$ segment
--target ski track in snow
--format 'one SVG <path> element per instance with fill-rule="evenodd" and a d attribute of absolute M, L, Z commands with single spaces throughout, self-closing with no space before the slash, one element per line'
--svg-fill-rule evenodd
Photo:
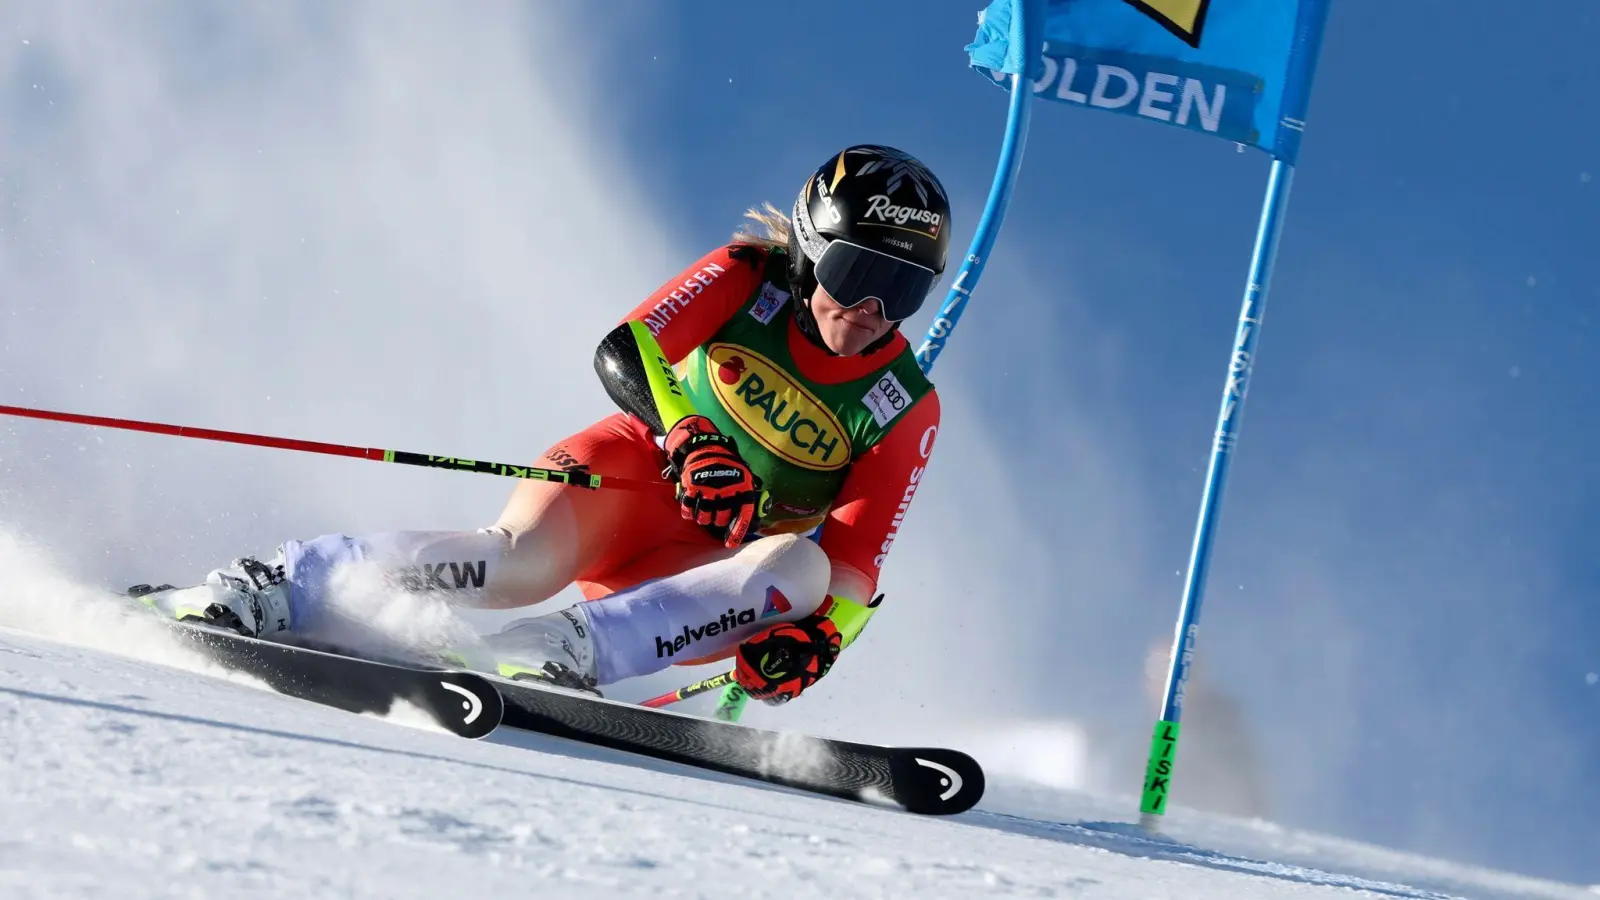
<path fill-rule="evenodd" d="M 7 629 L 0 638 L 0 895 L 8 897 L 424 897 L 484 895 L 555 897 L 1017 897 L 1176 898 L 1370 897 L 1595 898 L 1581 888 L 1410 856 L 1370 846 L 1176 810 L 1158 837 L 1126 824 L 1132 804 L 1024 784 L 997 784 L 977 810 L 953 818 L 932 818 L 816 797 L 555 739 L 505 730 L 480 743 L 295 701 L 234 680 L 200 677 L 172 668 L 187 661 L 149 642 L 166 638 L 134 627 L 141 640 L 116 649 L 157 659 L 138 659 Z"/>

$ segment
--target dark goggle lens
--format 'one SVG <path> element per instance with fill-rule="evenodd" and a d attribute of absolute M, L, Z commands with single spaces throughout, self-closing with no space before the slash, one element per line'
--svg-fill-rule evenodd
<path fill-rule="evenodd" d="M 865 247 L 838 240 L 829 243 L 815 266 L 816 280 L 838 304 L 849 309 L 871 299 L 877 299 L 885 319 L 897 322 L 907 318 L 919 309 L 937 279 L 937 274 L 931 269 Z"/>

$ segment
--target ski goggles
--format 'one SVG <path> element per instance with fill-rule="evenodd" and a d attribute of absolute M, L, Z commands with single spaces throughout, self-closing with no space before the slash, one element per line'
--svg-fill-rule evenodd
<path fill-rule="evenodd" d="M 884 318 L 895 323 L 906 319 L 920 308 L 939 276 L 931 269 L 866 247 L 836 239 L 829 242 L 815 265 L 815 276 L 818 282 L 841 307 L 852 308 L 870 299 L 877 299 Z"/>

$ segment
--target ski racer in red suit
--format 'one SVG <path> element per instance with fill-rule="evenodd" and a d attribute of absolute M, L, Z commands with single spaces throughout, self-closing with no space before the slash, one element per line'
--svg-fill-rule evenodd
<path fill-rule="evenodd" d="M 785 703 L 824 675 L 869 619 L 879 575 L 933 450 L 940 403 L 897 325 L 918 309 L 946 266 L 950 211 L 943 186 L 921 162 L 888 146 L 858 145 L 832 155 L 804 184 L 789 216 L 770 206 L 746 214 L 761 228 L 705 255 L 642 302 L 599 344 L 595 369 L 620 411 L 553 445 L 536 465 L 636 479 L 668 479 L 659 494 L 577 488 L 530 480 L 520 482 L 495 525 L 473 532 L 411 531 L 287 541 L 269 563 L 243 558 L 190 589 L 165 588 L 143 598 L 166 615 L 209 619 L 254 636 L 315 631 L 341 568 L 374 565 L 400 589 L 439 592 L 453 602 L 499 608 L 536 605 L 576 581 L 587 599 L 570 608 L 517 621 L 458 654 L 476 668 L 589 689 L 676 665 L 736 656 L 736 679 L 754 698 Z"/>

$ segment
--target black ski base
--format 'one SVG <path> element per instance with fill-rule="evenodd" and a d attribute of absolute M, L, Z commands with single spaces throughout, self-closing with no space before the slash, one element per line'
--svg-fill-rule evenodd
<path fill-rule="evenodd" d="M 369 660 L 309 648 L 249 638 L 206 625 L 182 623 L 173 625 L 173 631 L 211 659 L 224 667 L 258 678 L 278 693 L 354 713 L 390 714 L 398 701 L 407 702 L 429 715 L 438 725 L 462 737 L 476 739 L 490 735 L 502 722 L 504 705 L 500 692 L 482 675 L 454 670 L 430 669 Z"/>
<path fill-rule="evenodd" d="M 888 803 L 917 814 L 947 815 L 967 811 L 984 795 L 984 771 L 972 757 L 951 749 L 887 747 L 799 734 L 774 732 L 593 697 L 532 684 L 491 679 L 506 701 L 504 725 L 847 800 Z"/>
<path fill-rule="evenodd" d="M 764 730 L 603 699 L 591 694 L 467 672 L 381 662 L 283 643 L 253 639 L 197 623 L 173 624 L 174 631 L 217 663 L 260 679 L 282 694 L 351 712 L 387 714 L 402 699 L 430 715 L 440 726 L 466 738 L 481 738 L 506 726 L 846 800 L 892 805 L 914 814 L 947 815 L 969 810 L 984 795 L 984 772 L 972 757 L 951 749 L 890 747 Z"/>

